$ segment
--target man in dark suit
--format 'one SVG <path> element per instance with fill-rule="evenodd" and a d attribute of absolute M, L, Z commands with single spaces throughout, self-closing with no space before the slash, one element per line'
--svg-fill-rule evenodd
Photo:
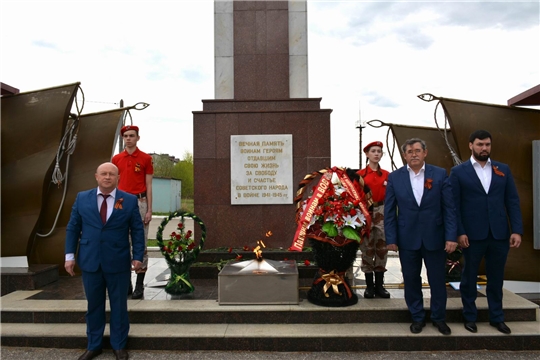
<path fill-rule="evenodd" d="M 74 275 L 75 259 L 82 272 L 82 279 L 88 304 L 86 316 L 88 344 L 86 351 L 78 360 L 89 360 L 102 353 L 102 341 L 105 324 L 105 313 L 106 291 L 108 294 L 111 311 L 110 318 L 110 342 L 117 359 L 128 359 L 129 355 L 125 348 L 129 331 L 129 322 L 127 306 L 127 297 L 132 269 L 136 271 L 141 267 L 145 246 L 143 225 L 135 196 L 121 191 L 116 188 L 119 176 L 117 167 L 111 163 L 104 163 L 98 167 L 95 176 L 98 184 L 97 188 L 85 191 L 79 193 L 73 206 L 70 220 L 67 226 L 65 252 L 66 256 L 65 269 L 72 276 Z M 133 261 L 131 258 L 129 236 L 130 230 L 132 239 Z"/>
<path fill-rule="evenodd" d="M 479 130 L 470 134 L 469 145 L 472 155 L 469 160 L 453 168 L 450 175 L 450 180 L 456 203 L 458 230 L 458 243 L 463 249 L 465 263 L 460 286 L 463 308 L 464 326 L 468 331 L 477 332 L 477 310 L 475 302 L 477 295 L 477 280 L 478 270 L 481 260 L 485 257 L 485 267 L 487 278 L 486 292 L 488 301 L 490 325 L 505 334 L 510 334 L 511 330 L 504 322 L 504 315 L 502 307 L 504 270 L 509 248 L 520 246 L 523 227 L 518 193 L 508 165 L 490 160 L 492 138 L 488 131 Z"/>
<path fill-rule="evenodd" d="M 432 165 L 426 164 L 424 160 L 427 155 L 427 149 L 424 141 L 417 138 L 406 140 L 401 149 L 408 164 L 389 174 L 385 199 L 385 230 L 388 250 L 399 252 L 405 288 L 405 299 L 413 320 L 410 329 L 412 333 L 420 333 L 425 325 L 425 313 L 423 301 L 421 272 L 423 260 L 426 265 L 431 294 L 431 322 L 443 335 L 451 335 L 451 330 L 445 322 L 447 297 L 445 275 L 446 253 L 452 253 L 456 248 L 456 217 L 451 190 L 447 177 L 446 170 Z"/>

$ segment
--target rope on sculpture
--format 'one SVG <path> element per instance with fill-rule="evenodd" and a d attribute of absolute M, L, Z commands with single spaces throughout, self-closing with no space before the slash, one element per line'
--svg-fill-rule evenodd
<path fill-rule="evenodd" d="M 56 156 L 56 161 L 52 176 L 51 182 L 60 187 L 64 184 L 64 185 L 61 201 L 53 224 L 50 231 L 46 234 L 36 233 L 36 236 L 41 237 L 46 237 L 51 235 L 55 229 L 57 223 L 64 203 L 67 192 L 67 182 L 69 173 L 70 157 L 74 153 L 77 142 L 77 136 L 79 129 L 80 117 L 84 104 L 84 94 L 79 84 L 78 89 L 81 93 L 83 98 L 80 110 L 78 104 L 76 101 L 77 114 L 70 113 L 67 126 L 58 148 Z M 59 165 L 64 154 L 67 154 L 65 171 L 63 175 Z"/>
<path fill-rule="evenodd" d="M 452 158 L 454 165 L 458 165 L 462 163 L 462 161 L 459 157 L 456 152 L 450 144 L 448 139 L 448 135 L 449 123 L 447 115 L 443 106 L 443 111 L 445 120 L 444 122 L 444 126 L 441 130 L 437 117 L 437 111 L 441 103 L 441 98 L 440 98 L 428 93 L 418 95 L 419 98 L 427 102 L 435 100 L 439 100 L 438 101 L 435 107 L 434 114 L 434 118 L 435 124 L 439 132 L 444 140 Z"/>
<path fill-rule="evenodd" d="M 390 143 L 390 134 L 392 133 L 393 135 L 391 123 L 390 125 L 380 120 L 372 120 L 367 122 L 367 124 L 371 126 L 376 128 L 380 128 L 384 126 L 387 126 L 388 128 L 386 136 L 386 147 L 387 147 L 390 160 L 391 164 L 391 169 L 393 170 L 397 170 L 397 166 L 394 160 L 394 158 L 395 150 L 397 146 L 397 142 L 395 136 L 392 136 L 392 143 Z M 398 153 L 400 153 L 399 150 Z"/>

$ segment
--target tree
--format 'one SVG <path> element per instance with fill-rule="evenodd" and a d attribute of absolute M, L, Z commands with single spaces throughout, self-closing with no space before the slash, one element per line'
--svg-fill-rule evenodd
<path fill-rule="evenodd" d="M 186 151 L 180 161 L 174 165 L 171 174 L 173 178 L 181 179 L 182 194 L 182 198 L 193 198 L 194 192 L 194 177 L 193 168 L 194 170 L 193 161 L 193 154 L 188 151 Z"/>
<path fill-rule="evenodd" d="M 154 176 L 162 178 L 171 178 L 173 173 L 174 163 L 171 158 L 168 154 L 153 154 L 152 156 L 153 158 Z"/>

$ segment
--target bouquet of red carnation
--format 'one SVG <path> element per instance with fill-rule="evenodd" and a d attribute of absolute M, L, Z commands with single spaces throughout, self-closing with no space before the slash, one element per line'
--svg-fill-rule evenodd
<path fill-rule="evenodd" d="M 169 241 L 164 241 L 164 245 L 161 249 L 163 255 L 179 261 L 185 257 L 186 253 L 190 252 L 196 247 L 195 242 L 192 236 L 192 230 L 184 231 L 185 228 L 184 225 L 181 221 L 177 226 L 177 231 L 171 233 Z"/>

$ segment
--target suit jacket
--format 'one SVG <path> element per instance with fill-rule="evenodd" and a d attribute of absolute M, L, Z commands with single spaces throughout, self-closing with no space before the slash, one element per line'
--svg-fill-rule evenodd
<path fill-rule="evenodd" d="M 451 169 L 450 180 L 454 194 L 457 212 L 458 236 L 466 234 L 470 240 L 478 240 L 487 239 L 490 228 L 494 239 L 509 239 L 510 231 L 514 233 L 523 234 L 523 229 L 519 198 L 512 174 L 508 165 L 492 160 L 492 180 L 487 195 L 470 160 L 469 160 Z M 493 166 L 497 168 L 497 172 L 493 170 Z"/>
<path fill-rule="evenodd" d="M 73 206 L 71 216 L 66 231 L 65 253 L 77 253 L 77 263 L 82 271 L 91 272 L 97 271 L 101 265 L 103 272 L 113 273 L 131 270 L 131 257 L 129 236 L 131 231 L 133 258 L 142 262 L 145 249 L 144 229 L 138 207 L 138 202 L 135 196 L 117 189 L 115 205 L 122 198 L 121 206 L 115 206 L 107 222 L 103 225 L 97 204 L 97 190 L 96 188 L 78 193 L 76 200 Z"/>
<path fill-rule="evenodd" d="M 456 215 L 453 200 L 452 193 L 445 169 L 431 165 L 426 164 L 424 178 L 432 180 L 431 189 L 424 188 L 420 207 L 416 202 L 411 185 L 409 172 L 406 165 L 391 173 L 388 178 L 385 200 L 385 210 L 384 225 L 387 244 L 397 244 L 399 248 L 406 250 L 419 250 L 423 244 L 425 248 L 431 251 L 444 249 L 446 241 L 456 241 Z"/>

